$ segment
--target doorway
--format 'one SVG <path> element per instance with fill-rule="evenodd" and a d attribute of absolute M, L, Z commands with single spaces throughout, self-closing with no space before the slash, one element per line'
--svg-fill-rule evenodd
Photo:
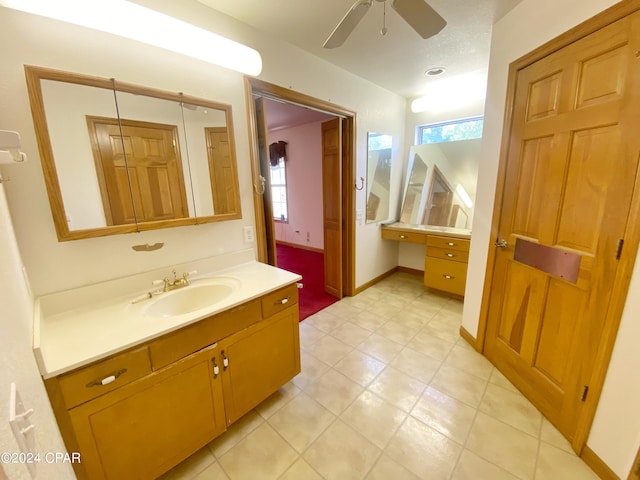
<path fill-rule="evenodd" d="M 338 298 L 352 295 L 355 288 L 355 191 L 353 187 L 355 174 L 354 144 L 355 134 L 355 113 L 342 107 L 253 78 L 245 77 L 245 89 L 249 115 L 250 139 L 254 193 L 254 204 L 258 261 L 277 266 L 276 241 L 276 229 L 270 192 L 266 185 L 264 166 L 268 157 L 268 136 L 264 122 L 263 99 L 269 99 L 318 111 L 333 117 L 338 125 L 337 134 L 333 136 L 332 144 L 338 141 L 335 161 L 331 174 L 336 180 L 323 185 L 323 201 L 329 199 L 336 207 L 330 209 L 328 218 L 326 204 L 323 208 L 323 239 L 325 287 L 336 288 L 330 293 Z M 328 188 L 334 189 L 332 194 L 325 194 Z M 305 241 L 307 232 L 301 232 Z"/>

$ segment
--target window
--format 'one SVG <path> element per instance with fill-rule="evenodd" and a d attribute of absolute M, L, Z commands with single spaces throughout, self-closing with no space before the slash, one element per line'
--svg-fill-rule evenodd
<path fill-rule="evenodd" d="M 483 127 L 483 117 L 475 117 L 465 119 L 435 124 L 417 126 L 417 144 L 437 143 L 481 138 Z"/>
<path fill-rule="evenodd" d="M 276 166 L 270 165 L 271 187 L 272 203 L 274 220 L 288 222 L 287 194 L 286 187 L 286 174 L 285 161 L 284 157 L 280 157 Z"/>

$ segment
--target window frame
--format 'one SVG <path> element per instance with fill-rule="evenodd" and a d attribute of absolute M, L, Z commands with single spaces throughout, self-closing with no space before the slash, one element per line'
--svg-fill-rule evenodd
<path fill-rule="evenodd" d="M 271 204 L 274 222 L 287 223 L 289 222 L 289 214 L 288 201 L 289 197 L 288 193 L 287 170 L 285 157 L 280 157 L 278 161 L 278 165 L 276 166 L 269 165 L 270 184 L 271 194 Z M 282 177 L 285 183 L 273 183 L 273 171 L 275 168 L 282 169 Z M 274 194 L 274 187 L 279 188 L 284 188 L 285 194 L 285 199 L 283 203 L 280 199 L 276 200 L 276 196 Z M 275 216 L 275 204 L 283 205 L 286 212 L 285 218 Z"/>
<path fill-rule="evenodd" d="M 453 141 L 457 140 L 445 140 L 440 142 L 423 142 L 424 130 L 440 127 L 442 128 L 446 126 L 467 123 L 482 120 L 482 130 L 484 127 L 484 115 L 478 115 L 469 117 L 441 122 L 437 122 L 428 124 L 416 125 L 416 133 L 415 144 L 420 145 L 424 144 L 443 143 Z M 472 137 L 458 140 L 467 140 L 481 138 L 482 134 L 478 137 Z"/>

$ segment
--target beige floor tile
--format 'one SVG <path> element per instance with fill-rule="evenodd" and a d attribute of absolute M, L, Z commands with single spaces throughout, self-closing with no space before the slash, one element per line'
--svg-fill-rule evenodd
<path fill-rule="evenodd" d="M 369 385 L 368 389 L 395 406 L 406 412 L 410 412 L 426 387 L 426 384 L 408 375 L 393 367 L 389 366 Z"/>
<path fill-rule="evenodd" d="M 326 335 L 307 348 L 306 351 L 329 365 L 333 365 L 336 363 L 349 353 L 353 348 L 353 346 L 347 344 L 330 335 Z"/>
<path fill-rule="evenodd" d="M 364 353 L 369 355 L 387 364 L 391 362 L 403 348 L 403 346 L 378 334 L 374 333 L 368 337 L 362 343 L 357 346 L 357 349 Z"/>
<path fill-rule="evenodd" d="M 408 326 L 403 324 L 401 320 L 390 320 L 379 327 L 376 331 L 376 333 L 402 345 L 406 345 L 415 335 L 421 329 L 420 325 Z"/>
<path fill-rule="evenodd" d="M 330 369 L 325 374 L 305 388 L 305 392 L 315 400 L 336 415 L 341 414 L 363 390 L 362 386 L 348 378 L 334 369 Z"/>
<path fill-rule="evenodd" d="M 223 470 L 219 463 L 217 462 L 208 467 L 204 470 L 195 476 L 192 480 L 229 480 L 229 478 Z"/>
<path fill-rule="evenodd" d="M 211 465 L 217 463 L 209 448 L 205 447 L 196 452 L 188 458 L 161 476 L 158 480 L 189 480 L 191 479 L 200 472 L 206 469 Z"/>
<path fill-rule="evenodd" d="M 346 344 L 350 345 L 354 347 L 364 341 L 372 332 L 350 322 L 346 322 L 330 333 L 335 338 Z"/>
<path fill-rule="evenodd" d="M 368 355 L 357 350 L 353 350 L 334 366 L 336 370 L 342 373 L 352 380 L 365 387 L 370 384 L 373 379 L 385 368 L 385 364 Z"/>
<path fill-rule="evenodd" d="M 285 473 L 279 480 L 322 480 L 322 478 L 303 458 L 299 458 Z"/>
<path fill-rule="evenodd" d="M 540 450 L 537 465 L 535 476 L 536 480 L 555 480 L 559 479 L 566 480 L 597 480 L 598 476 L 577 456 L 547 444 L 543 442 L 540 446 Z"/>
<path fill-rule="evenodd" d="M 314 327 L 309 323 L 301 322 L 299 325 L 299 330 L 300 342 L 301 348 L 307 349 L 311 345 L 327 334 L 321 330 Z"/>
<path fill-rule="evenodd" d="M 410 313 L 417 315 L 422 319 L 423 323 L 426 323 L 434 318 L 437 313 L 441 310 L 441 305 L 436 303 L 432 303 L 426 302 L 418 298 L 410 303 L 404 306 L 404 310 Z"/>
<path fill-rule="evenodd" d="M 335 416 L 324 407 L 303 392 L 298 395 L 281 409 L 268 419 L 268 423 L 299 452 L 303 452 L 334 420 Z"/>
<path fill-rule="evenodd" d="M 493 384 L 489 384 L 484 395 L 479 407 L 479 410 L 499 420 L 523 431 L 535 437 L 539 437 L 542 418 L 541 413 L 520 393 L 515 393 Z"/>
<path fill-rule="evenodd" d="M 368 307 L 368 311 L 370 311 L 378 314 L 387 320 L 394 320 L 398 318 L 400 314 L 400 308 L 397 306 L 388 304 L 384 299 L 377 302 Z"/>
<path fill-rule="evenodd" d="M 445 363 L 485 380 L 489 379 L 494 368 L 487 358 L 476 352 L 457 345 L 455 345 L 451 350 L 445 361 Z"/>
<path fill-rule="evenodd" d="M 429 386 L 411 411 L 411 415 L 460 444 L 464 444 L 473 423 L 476 413 L 476 409 L 471 407 L 464 403 L 438 391 Z"/>
<path fill-rule="evenodd" d="M 463 312 L 463 308 L 464 302 L 461 300 L 453 298 L 450 298 L 443 304 L 442 309 L 450 312 L 455 313 L 461 316 Z"/>
<path fill-rule="evenodd" d="M 411 472 L 385 454 L 383 454 L 366 477 L 367 480 L 420 480 L 418 476 L 415 475 Z"/>
<path fill-rule="evenodd" d="M 357 315 L 360 311 L 360 309 L 350 304 L 339 301 L 331 305 L 324 310 L 327 312 L 338 316 L 348 320 L 350 318 Z"/>
<path fill-rule="evenodd" d="M 523 480 L 533 480 L 538 446 L 538 440 L 534 437 L 499 421 L 479 411 L 473 425 L 465 447 L 477 455 L 494 464 Z"/>
<path fill-rule="evenodd" d="M 326 479 L 363 479 L 380 455 L 380 450 L 366 438 L 338 419 L 311 445 L 303 455 L 305 460 Z"/>
<path fill-rule="evenodd" d="M 407 414 L 376 395 L 368 391 L 364 391 L 340 416 L 342 420 L 364 436 L 378 447 L 383 449 L 405 418 Z"/>
<path fill-rule="evenodd" d="M 462 401 L 475 408 L 480 404 L 486 385 L 486 381 L 444 363 L 433 378 L 430 385 L 440 391 L 452 397 Z"/>
<path fill-rule="evenodd" d="M 541 433 L 540 437 L 542 441 L 561 449 L 569 453 L 573 453 L 572 447 L 570 443 L 547 419 L 543 417 L 542 420 L 542 424 Z"/>
<path fill-rule="evenodd" d="M 450 323 L 439 318 L 437 313 L 433 319 L 428 322 L 423 328 L 424 331 L 434 336 L 448 341 L 454 344 L 459 338 L 459 331 L 460 323 Z"/>
<path fill-rule="evenodd" d="M 418 352 L 410 348 L 404 348 L 394 359 L 389 365 L 426 384 L 431 381 L 441 365 L 441 362 L 433 358 Z"/>
<path fill-rule="evenodd" d="M 431 480 L 449 479 L 462 447 L 452 440 L 414 418 L 409 416 L 389 443 L 385 451 L 388 456 L 421 478 Z"/>
<path fill-rule="evenodd" d="M 328 333 L 334 330 L 344 323 L 345 320 L 339 316 L 329 312 L 325 309 L 305 319 L 300 325 L 309 324 L 315 328 L 327 333 Z"/>
<path fill-rule="evenodd" d="M 293 382 L 289 382 L 284 385 L 273 394 L 257 406 L 256 406 L 255 410 L 259 415 L 265 419 L 269 418 L 272 415 L 299 393 L 301 392 L 301 389 L 296 386 Z"/>
<path fill-rule="evenodd" d="M 264 423 L 264 419 L 254 411 L 250 411 L 232 425 L 228 427 L 227 431 L 212 441 L 208 446 L 211 452 L 218 458 L 227 452 L 250 433 Z"/>
<path fill-rule="evenodd" d="M 354 317 L 350 319 L 351 323 L 352 323 L 372 332 L 374 331 L 384 323 L 388 320 L 375 313 L 365 310 L 363 310 Z"/>
<path fill-rule="evenodd" d="M 494 367 L 489 382 L 493 384 L 498 385 L 504 388 L 513 392 L 519 393 L 519 390 L 501 373 L 498 369 Z"/>
<path fill-rule="evenodd" d="M 452 480 L 518 480 L 518 477 L 515 476 L 476 455 L 468 450 L 464 450 L 455 468 Z"/>
<path fill-rule="evenodd" d="M 318 359 L 310 353 L 305 352 L 301 352 L 301 372 L 293 380 L 296 386 L 303 389 L 310 383 L 314 381 L 327 371 L 330 367 L 330 366 Z"/>
<path fill-rule="evenodd" d="M 233 448 L 219 458 L 219 462 L 226 474 L 233 480 L 254 480 L 258 478 L 262 480 L 276 479 L 286 471 L 298 458 L 296 451 L 281 438 L 266 422 L 252 432 Z"/>
<path fill-rule="evenodd" d="M 415 335 L 407 345 L 409 347 L 421 353 L 441 361 L 445 359 L 453 348 L 454 344 L 450 342 L 434 336 L 427 331 L 421 330 Z"/>

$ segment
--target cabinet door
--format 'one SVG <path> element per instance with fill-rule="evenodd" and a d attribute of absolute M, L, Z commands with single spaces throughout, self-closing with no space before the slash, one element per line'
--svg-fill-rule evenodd
<path fill-rule="evenodd" d="M 228 424 L 234 422 L 270 395 L 300 372 L 299 332 L 298 327 L 298 309 L 296 304 L 263 321 L 225 339 L 219 343 L 221 364 L 223 365 L 223 379 L 225 408 Z"/>
<path fill-rule="evenodd" d="M 212 345 L 139 380 L 70 410 L 69 415 L 74 428 L 87 478 L 93 479 L 152 479 L 163 473 L 199 449 L 225 430 L 221 377 L 213 372 L 218 352 L 217 345 Z"/>

